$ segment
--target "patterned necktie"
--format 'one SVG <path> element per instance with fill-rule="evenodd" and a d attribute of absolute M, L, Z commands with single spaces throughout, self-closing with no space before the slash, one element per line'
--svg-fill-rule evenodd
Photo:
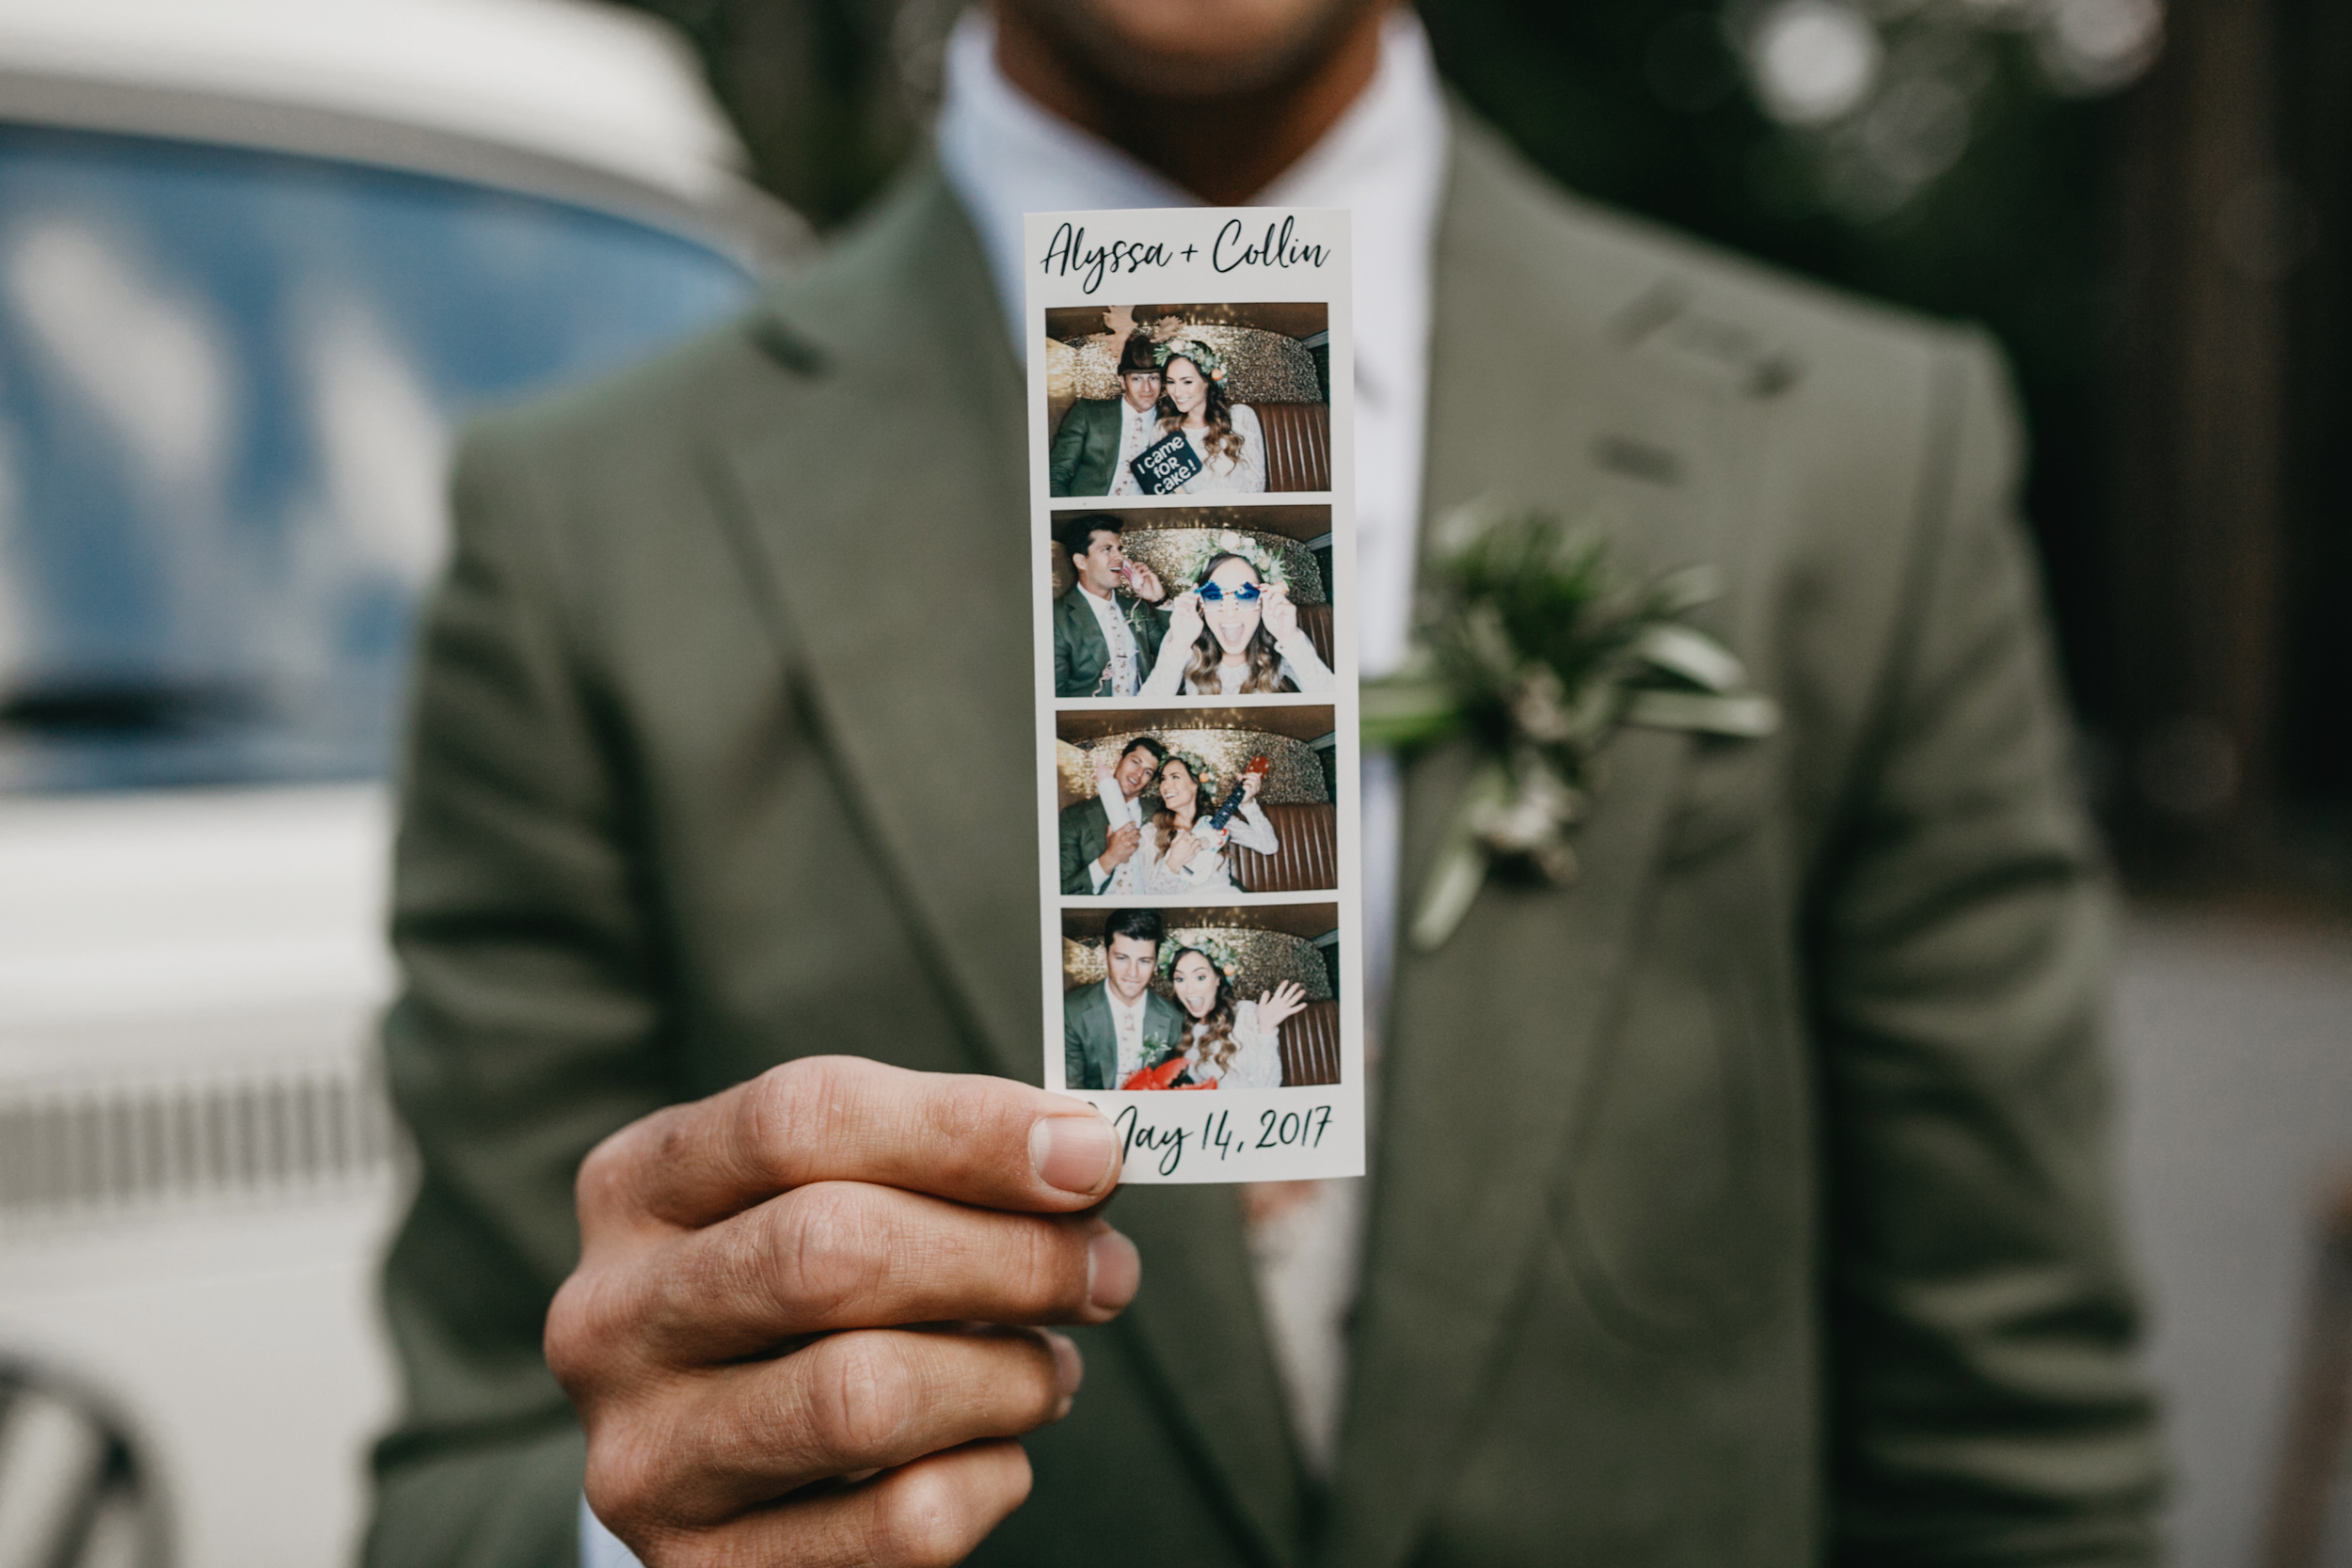
<path fill-rule="evenodd" d="M 1112 601 L 1110 655 L 1113 672 L 1113 696 L 1127 697 L 1135 695 L 1137 689 L 1137 646 L 1115 593 Z"/>

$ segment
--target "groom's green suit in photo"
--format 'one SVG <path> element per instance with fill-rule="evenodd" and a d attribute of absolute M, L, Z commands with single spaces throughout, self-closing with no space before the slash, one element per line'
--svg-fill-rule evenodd
<path fill-rule="evenodd" d="M 1111 653 L 1101 625 L 1084 598 L 1085 589 L 1074 584 L 1055 602 L 1051 617 L 1057 697 L 1086 697 L 1113 695 L 1101 689 Z M 1135 674 L 1138 685 L 1149 675 L 1166 631 L 1166 624 L 1154 608 L 1126 594 L 1114 594 L 1114 603 L 1136 641 L 1138 667 Z"/>
<path fill-rule="evenodd" d="M 2021 439 L 1985 340 L 1818 290 L 1564 197 L 1467 119 L 1457 124 L 1436 260 L 1425 515 L 1486 497 L 1607 529 L 1628 575 L 1708 562 L 1728 589 L 1702 616 L 1786 714 L 1758 742 L 1629 730 L 1611 742 L 1567 887 L 1489 884 L 1438 951 L 1400 950 L 1385 1015 L 1364 1259 L 1335 1469 L 1312 1480 L 1290 1432 L 1232 1187 L 1153 1185 L 1119 1194 L 1114 1216 L 1144 1259 L 1140 1295 L 1115 1324 L 1081 1332 L 1088 1374 L 1072 1417 L 1027 1438 L 1036 1488 L 973 1560 L 1157 1568 L 2147 1563 L 2160 1464 L 2111 1196 L 2100 1024 L 2110 907 L 2099 852 L 2075 797 L 2029 548 L 2012 513 Z M 588 1148 L 628 1120 L 814 1053 L 1040 1080 L 1054 999 L 1041 989 L 1024 384 L 976 238 L 941 176 L 928 168 L 755 315 L 626 377 L 480 425 L 456 466 L 454 557 L 425 627 L 398 849 L 394 931 L 407 980 L 384 1031 L 389 1078 L 421 1155 L 419 1191 L 388 1264 L 387 1308 L 405 1368 L 405 1413 L 380 1449 L 369 1560 L 385 1568 L 570 1568 L 584 1439 L 540 1352 L 543 1318 L 578 1252 L 572 1179 Z M 1447 743 L 1405 764 L 1401 891 L 1409 907 L 1479 757 Z M 922 562 L 877 595 L 876 561 Z"/>
<path fill-rule="evenodd" d="M 1118 1041 L 1109 997 L 1103 983 L 1081 987 L 1062 997 L 1066 1086 L 1073 1089 L 1105 1090 L 1117 1088 Z M 1142 1043 L 1182 1045 L 1184 1036 L 1184 1022 L 1177 1006 L 1155 990 L 1146 990 Z"/>
<path fill-rule="evenodd" d="M 1121 400 L 1078 399 L 1065 410 L 1049 445 L 1049 486 L 1053 498 L 1106 496 L 1116 478 L 1115 466 L 1121 452 Z"/>
<path fill-rule="evenodd" d="M 1089 895 L 1093 891 L 1089 863 L 1101 858 L 1107 846 L 1110 818 L 1099 797 L 1090 796 L 1060 810 L 1057 818 L 1059 885 L 1064 895 Z"/>

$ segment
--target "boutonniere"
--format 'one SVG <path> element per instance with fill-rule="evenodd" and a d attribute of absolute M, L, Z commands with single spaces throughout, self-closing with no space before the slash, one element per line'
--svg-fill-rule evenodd
<path fill-rule="evenodd" d="M 1454 811 L 1407 931 L 1415 946 L 1435 950 L 1454 932 L 1489 874 L 1565 884 L 1580 868 L 1569 833 L 1590 803 L 1597 754 L 1619 727 L 1630 725 L 1753 738 L 1772 733 L 1780 716 L 1772 700 L 1746 689 L 1744 669 L 1731 653 L 1684 619 L 1719 592 L 1711 571 L 1688 568 L 1634 587 L 1615 580 L 1603 540 L 1572 532 L 1551 516 L 1472 508 L 1446 520 L 1423 594 L 1414 653 L 1397 675 L 1365 685 L 1360 707 L 1365 743 L 1406 749 L 1466 736 L 1484 760 Z"/>

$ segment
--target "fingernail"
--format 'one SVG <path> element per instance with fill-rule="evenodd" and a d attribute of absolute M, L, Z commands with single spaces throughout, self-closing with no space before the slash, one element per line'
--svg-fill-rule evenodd
<path fill-rule="evenodd" d="M 1140 1281 L 1140 1257 L 1133 1243 L 1120 1232 L 1106 1229 L 1089 1242 L 1088 1259 L 1089 1301 L 1097 1309 L 1115 1310 L 1122 1308 L 1132 1300 Z"/>
<path fill-rule="evenodd" d="M 1077 1195 L 1093 1195 L 1107 1185 L 1115 1166 L 1118 1142 L 1113 1128 L 1099 1115 L 1041 1117 L 1033 1126 L 1029 1143 L 1033 1165 L 1040 1179 L 1058 1190 Z"/>
<path fill-rule="evenodd" d="M 1066 1403 L 1079 1389 L 1083 1383 L 1084 1371 L 1084 1358 L 1076 1344 L 1064 1335 L 1048 1332 L 1044 1337 L 1056 1361 L 1058 1388 Z"/>

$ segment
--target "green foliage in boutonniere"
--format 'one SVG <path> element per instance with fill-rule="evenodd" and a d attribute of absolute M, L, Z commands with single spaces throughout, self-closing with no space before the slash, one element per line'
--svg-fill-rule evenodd
<path fill-rule="evenodd" d="M 1482 754 L 1483 765 L 1456 806 L 1408 931 L 1415 945 L 1434 950 L 1452 934 L 1491 870 L 1565 883 L 1578 873 L 1569 832 L 1587 809 L 1597 752 L 1619 727 L 1629 724 L 1756 738 L 1778 727 L 1777 706 L 1746 688 L 1740 660 L 1683 618 L 1718 593 L 1712 572 L 1695 567 L 1632 587 L 1615 580 L 1603 540 L 1573 532 L 1551 515 L 1470 509 L 1446 520 L 1423 594 L 1414 654 L 1398 675 L 1366 685 L 1360 701 L 1365 743 L 1408 749 L 1463 736 Z"/>

